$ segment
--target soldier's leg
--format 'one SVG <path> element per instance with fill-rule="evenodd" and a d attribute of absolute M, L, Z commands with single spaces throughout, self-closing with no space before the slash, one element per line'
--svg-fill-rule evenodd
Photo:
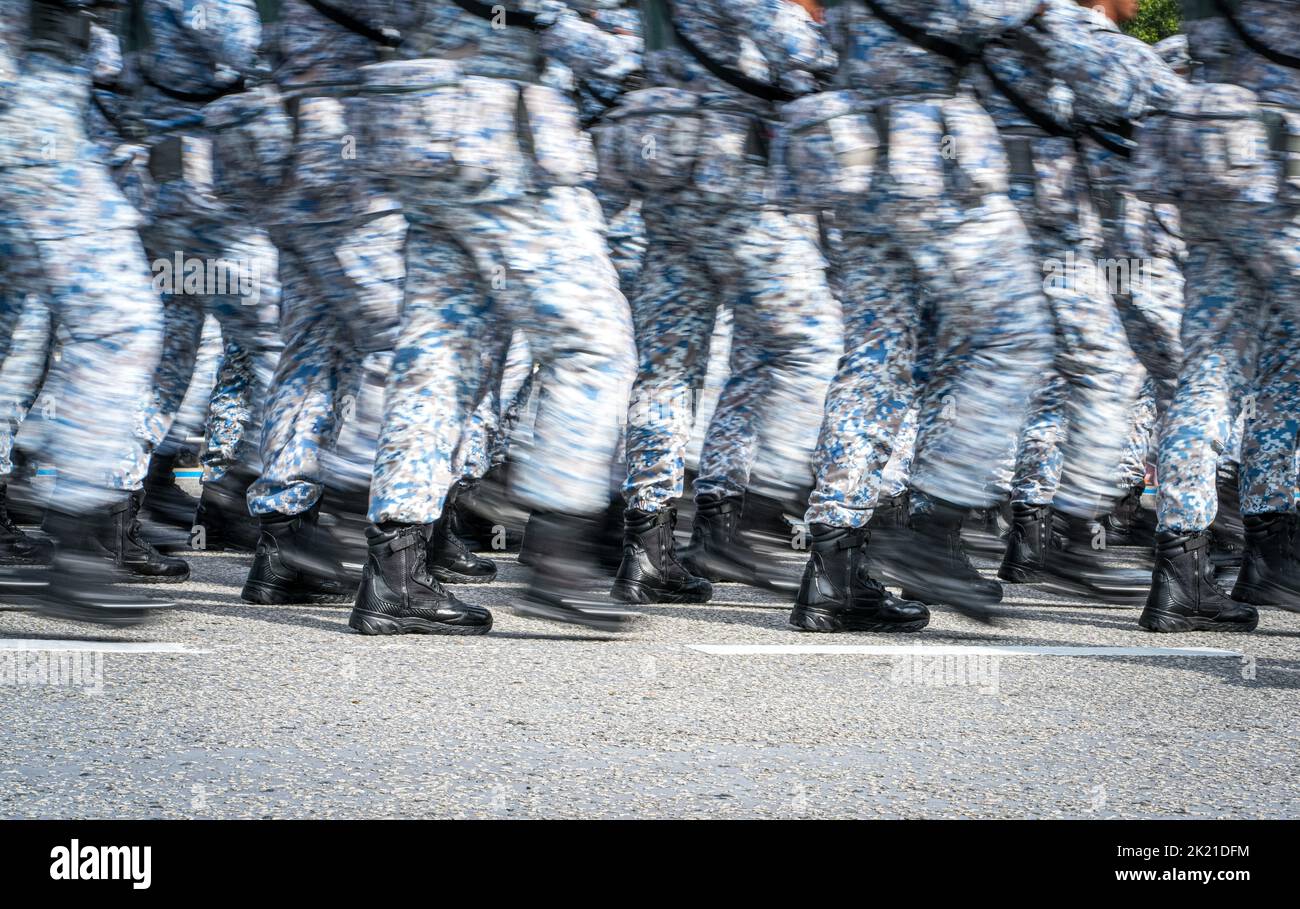
<path fill-rule="evenodd" d="M 49 366 L 52 340 L 49 306 L 37 295 L 29 294 L 22 298 L 15 294 L 0 291 L 5 300 L 0 305 L 9 308 L 8 329 L 2 338 L 8 343 L 0 370 L 0 479 L 1 484 L 13 471 L 12 454 L 15 440 L 20 426 L 36 400 L 44 384 Z"/>
<path fill-rule="evenodd" d="M 809 217 L 768 209 L 749 217 L 750 223 L 734 244 L 735 279 L 741 293 L 734 310 L 733 350 L 747 343 L 756 349 L 757 366 L 768 377 L 752 390 L 762 395 L 754 402 L 757 436 L 752 466 L 737 465 L 728 471 L 768 497 L 782 502 L 805 501 L 811 468 L 810 457 L 817 440 L 828 388 L 843 350 L 843 324 L 840 304 L 830 292 L 825 263 L 817 244 L 817 226 Z"/>
<path fill-rule="evenodd" d="M 896 447 L 900 427 L 917 394 L 913 371 L 920 314 L 911 263 L 873 236 L 847 234 L 846 257 L 840 276 L 843 292 L 845 351 L 827 395 L 822 427 L 813 458 L 816 481 L 805 517 L 806 522 L 856 529 L 865 527 L 882 492 L 882 474 Z"/>
<path fill-rule="evenodd" d="M 1156 557 L 1150 594 L 1138 624 L 1149 631 L 1166 632 L 1209 630 L 1249 631 L 1255 627 L 1259 618 L 1254 608 L 1234 603 L 1214 584 L 1209 528 L 1218 507 L 1216 476 L 1220 457 L 1236 416 L 1235 402 L 1244 395 L 1257 353 L 1263 296 L 1260 287 L 1223 244 L 1202 236 L 1190 241 L 1185 269 L 1187 294 L 1182 333 L 1184 358 L 1175 394 L 1160 433 L 1157 471 L 1158 481 Z"/>
<path fill-rule="evenodd" d="M 694 414 L 695 395 L 694 378 L 703 374 L 708 358 L 716 305 L 710 297 L 708 271 L 681 232 L 681 215 L 669 205 L 648 201 L 644 209 L 649 249 L 632 308 L 639 365 L 627 418 L 625 448 L 628 471 L 623 491 L 629 509 L 654 513 L 668 506 L 682 491 L 686 449 Z"/>
<path fill-rule="evenodd" d="M 250 232 L 246 228 L 230 231 L 223 237 L 224 257 L 235 264 L 229 293 L 209 299 L 209 310 L 220 324 L 225 352 L 205 420 L 205 447 L 201 458 L 205 484 L 220 482 L 228 470 L 240 465 L 246 476 L 259 470 L 259 448 L 266 398 L 283 346 L 280 331 L 281 299 L 275 248 L 263 231 Z"/>

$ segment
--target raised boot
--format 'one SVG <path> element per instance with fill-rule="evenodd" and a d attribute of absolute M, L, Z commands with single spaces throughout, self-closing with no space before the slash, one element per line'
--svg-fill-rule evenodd
<path fill-rule="evenodd" d="M 607 632 L 629 631 L 642 615 L 614 601 L 602 591 L 608 590 L 608 579 L 598 568 L 595 536 L 601 528 L 601 515 L 576 515 L 557 512 L 534 512 L 529 521 L 526 545 L 532 554 L 528 587 L 523 597 L 515 602 L 515 611 L 524 616 L 584 626 Z"/>
<path fill-rule="evenodd" d="M 868 632 L 913 632 L 922 630 L 929 622 L 930 614 L 925 605 L 895 597 L 869 573 L 866 554 L 868 535 L 865 531 L 814 524 L 810 526 L 810 555 L 804 571 L 795 606 L 790 617 L 790 624 L 801 630 L 819 632 L 861 631 Z"/>
<path fill-rule="evenodd" d="M 1213 566 L 1209 552 L 1210 542 L 1208 530 L 1184 534 L 1164 532 L 1156 535 L 1156 557 L 1151 589 L 1139 622 L 1142 628 L 1155 632 L 1178 632 L 1201 631 L 1241 632 L 1254 630 L 1258 622 L 1258 611 L 1252 606 L 1236 602 L 1225 594 L 1215 583 Z"/>
<path fill-rule="evenodd" d="M 963 524 L 963 543 L 969 551 L 983 558 L 996 559 L 1001 558 L 1005 552 L 1009 530 L 1010 502 L 972 510 Z"/>
<path fill-rule="evenodd" d="M 68 514 L 52 509 L 47 512 L 44 527 L 54 541 L 55 550 L 48 584 L 36 597 L 37 608 L 44 616 L 116 626 L 140 624 L 159 611 L 173 606 L 171 602 L 156 600 L 114 584 L 121 577 L 115 561 L 106 554 L 96 529 L 104 523 L 103 515 Z"/>
<path fill-rule="evenodd" d="M 353 582 L 328 543 L 321 541 L 313 510 L 297 515 L 265 514 L 260 520 L 260 533 L 253 563 L 241 594 L 244 601 L 263 605 L 318 604 L 344 604 L 352 602 L 359 582 Z"/>
<path fill-rule="evenodd" d="M 127 581 L 150 583 L 179 583 L 188 580 L 190 573 L 189 564 L 182 559 L 162 554 L 145 537 L 138 517 L 143 494 L 137 490 L 121 496 L 117 503 L 109 507 L 99 524 L 96 539 L 103 554 L 111 560 Z"/>
<path fill-rule="evenodd" d="M 365 635 L 422 634 L 455 635 L 485 635 L 492 628 L 492 615 L 487 609 L 463 602 L 446 589 L 430 570 L 428 555 L 434 532 L 433 525 L 393 523 L 367 529 L 368 554 L 362 580 L 349 621 L 350 627 Z"/>
<path fill-rule="evenodd" d="M 190 531 L 198 503 L 194 497 L 180 488 L 175 479 L 176 454 L 154 454 L 150 459 L 148 471 L 144 482 L 142 516 L 146 520 L 162 525 Z"/>
<path fill-rule="evenodd" d="M 707 603 L 713 594 L 710 582 L 689 572 L 678 559 L 675 547 L 674 530 L 676 523 L 676 509 L 667 508 L 656 512 L 628 509 L 624 515 L 623 555 L 611 594 L 614 599 L 626 603 Z"/>
<path fill-rule="evenodd" d="M 38 565 L 49 564 L 53 553 L 52 545 L 47 541 L 34 536 L 21 529 L 9 514 L 6 501 L 7 485 L 0 482 L 0 565 Z"/>
<path fill-rule="evenodd" d="M 231 468 L 218 480 L 204 483 L 196 511 L 193 517 L 192 542 L 196 548 L 214 551 L 254 552 L 260 535 L 260 522 L 248 513 L 246 491 L 257 478 L 255 474 L 240 468 Z M 201 541 L 196 535 L 202 533 Z"/>
<path fill-rule="evenodd" d="M 1015 504 L 1013 508 L 1013 525 L 998 576 L 1001 580 L 1012 583 L 1036 584 L 1060 592 L 1095 597 L 1114 604 L 1135 604 L 1143 601 L 1149 588 L 1148 577 L 1143 573 L 1109 564 L 1104 557 L 1107 539 L 1104 525 L 1090 519 L 1062 514 L 1045 505 Z"/>
<path fill-rule="evenodd" d="M 432 573 L 441 583 L 489 583 L 497 577 L 497 566 L 492 560 L 478 556 L 470 550 L 465 539 L 452 531 L 451 512 L 445 507 L 442 516 L 435 522 L 430 540 L 429 565 Z"/>
<path fill-rule="evenodd" d="M 1231 595 L 1233 600 L 1256 605 L 1278 606 L 1294 611 L 1300 610 L 1300 518 L 1294 512 L 1244 516 L 1245 547 L 1242 566 Z"/>
<path fill-rule="evenodd" d="M 1006 547 L 998 573 L 998 578 L 1005 582 L 1020 584 L 1041 582 L 1045 576 L 1044 571 L 1047 553 L 1049 549 L 1052 523 L 1050 506 L 1021 503 L 1012 503 L 1012 526 L 1008 535 Z"/>
<path fill-rule="evenodd" d="M 911 534 L 906 545 L 891 548 L 891 576 L 901 585 L 903 598 L 930 604 L 946 604 L 979 621 L 990 623 L 993 619 L 992 607 L 1002 600 L 1002 588 L 998 582 L 984 578 L 971 563 L 962 543 L 961 530 L 968 508 L 937 500 L 931 500 L 929 510 L 911 515 L 909 522 Z"/>
<path fill-rule="evenodd" d="M 717 583 L 738 583 L 779 592 L 792 592 L 796 586 L 792 581 L 771 569 L 772 560 L 759 554 L 747 537 L 746 527 L 753 523 L 771 524 L 771 509 L 757 509 L 752 521 L 745 515 L 746 497 L 706 492 L 695 497 L 695 514 L 690 543 L 681 553 L 682 566 L 692 575 Z"/>

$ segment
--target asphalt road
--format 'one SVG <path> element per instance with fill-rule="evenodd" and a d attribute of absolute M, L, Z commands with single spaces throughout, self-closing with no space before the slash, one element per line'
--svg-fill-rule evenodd
<path fill-rule="evenodd" d="M 495 610 L 496 628 L 485 638 L 366 638 L 348 630 L 344 607 L 253 607 L 238 599 L 248 556 L 195 554 L 191 583 L 166 589 L 179 605 L 149 625 L 119 631 L 44 619 L 19 608 L 0 606 L 0 691 L 5 717 L 0 763 L 0 817 L 152 818 L 447 817 L 1294 817 L 1300 814 L 1297 701 L 1300 678 L 1300 615 L 1269 610 L 1254 635 L 1154 636 L 1136 628 L 1137 611 L 1014 589 L 1007 598 L 1015 618 L 988 629 L 941 608 L 919 636 L 807 635 L 787 628 L 788 603 L 771 594 L 722 584 L 710 605 L 652 607 L 640 631 L 613 639 L 518 617 L 507 607 L 524 574 L 508 555 L 497 583 L 458 591 Z"/>

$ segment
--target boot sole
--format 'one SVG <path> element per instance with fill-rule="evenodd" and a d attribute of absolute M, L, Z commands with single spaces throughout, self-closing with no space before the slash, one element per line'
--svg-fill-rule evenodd
<path fill-rule="evenodd" d="M 494 582 L 497 577 L 497 572 L 493 571 L 490 575 L 468 575 L 437 569 L 430 571 L 440 583 L 463 584 L 484 584 Z"/>
<path fill-rule="evenodd" d="M 906 633 L 920 632 L 929 624 L 929 618 L 905 623 L 877 622 L 851 618 L 826 610 L 796 605 L 791 613 L 789 624 L 799 631 L 828 633 L 845 632 Z"/>
<path fill-rule="evenodd" d="M 727 563 L 682 558 L 681 564 L 690 574 L 714 583 L 733 583 L 781 594 L 788 594 L 796 592 L 799 585 L 797 579 L 773 578 L 765 577 L 744 569 L 732 570 L 726 567 Z"/>
<path fill-rule="evenodd" d="M 182 576 L 148 576 L 136 575 L 128 573 L 124 576 L 116 580 L 115 583 L 143 584 L 177 584 L 184 583 L 190 580 L 190 575 L 188 572 Z"/>
<path fill-rule="evenodd" d="M 1158 610 L 1145 609 L 1139 619 L 1139 625 L 1145 630 L 1156 633 L 1183 633 L 1200 631 L 1230 633 L 1242 633 L 1256 630 L 1258 619 L 1248 624 L 1238 623 L 1220 623 L 1210 619 L 1177 615 Z"/>
<path fill-rule="evenodd" d="M 247 582 L 241 592 L 241 599 L 246 602 L 258 605 L 351 605 L 356 595 L 347 593 L 331 594 L 287 594 L 271 586 L 252 582 Z"/>
<path fill-rule="evenodd" d="M 1265 606 L 1285 609 L 1291 611 L 1300 611 L 1300 592 L 1272 585 L 1261 586 L 1237 583 L 1234 587 L 1230 595 L 1233 600 L 1256 606 Z"/>
<path fill-rule="evenodd" d="M 492 622 L 490 618 L 485 624 L 472 626 L 445 624 L 417 617 L 405 617 L 401 618 L 380 614 L 354 607 L 348 623 L 351 628 L 364 635 L 374 636 L 406 634 L 422 634 L 452 636 L 474 636 L 487 634 L 492 629 Z"/>
<path fill-rule="evenodd" d="M 1006 583 L 1039 586 L 1056 593 L 1098 598 L 1113 605 L 1140 605 L 1144 603 L 1149 593 L 1149 583 L 1127 588 L 1107 588 L 1069 582 L 1047 572 L 1005 565 L 997 573 L 998 579 Z"/>
<path fill-rule="evenodd" d="M 592 611 L 585 612 L 576 608 L 559 606 L 526 598 L 513 602 L 513 610 L 520 616 L 580 626 L 609 633 L 619 633 L 631 631 L 644 618 L 641 613 L 620 611 L 616 613 Z"/>
<path fill-rule="evenodd" d="M 711 601 L 712 589 L 701 594 L 679 593 L 667 593 L 655 590 L 637 582 L 625 581 L 616 581 L 610 593 L 611 598 L 619 602 L 630 604 L 645 605 L 658 603 L 665 604 L 674 604 L 683 603 L 702 604 Z"/>
<path fill-rule="evenodd" d="M 152 604 L 133 607 L 123 607 L 111 608 L 79 607 L 53 601 L 40 601 L 37 605 L 38 614 L 47 617 L 80 622 L 120 627 L 143 624 L 157 613 L 171 607 L 167 604 Z"/>

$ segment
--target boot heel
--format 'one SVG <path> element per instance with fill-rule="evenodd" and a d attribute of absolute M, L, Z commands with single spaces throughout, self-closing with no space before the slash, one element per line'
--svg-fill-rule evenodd
<path fill-rule="evenodd" d="M 400 623 L 393 618 L 354 608 L 348 622 L 349 626 L 363 635 L 393 635 L 403 633 Z"/>
<path fill-rule="evenodd" d="M 611 598 L 619 602 L 633 604 L 645 605 L 657 602 L 653 594 L 637 582 L 620 580 L 615 582 L 610 594 Z"/>
<path fill-rule="evenodd" d="M 1236 601 L 1258 606 L 1266 606 L 1275 607 L 1280 605 L 1282 599 L 1265 588 L 1238 582 L 1234 587 L 1231 593 L 1231 598 Z"/>
<path fill-rule="evenodd" d="M 841 622 L 835 617 L 825 612 L 801 605 L 796 605 L 793 610 L 789 619 L 789 624 L 798 630 L 812 632 L 834 633 L 844 630 Z"/>
<path fill-rule="evenodd" d="M 1003 565 L 997 572 L 997 577 L 1004 582 L 1018 584 L 1025 584 L 1031 582 L 1031 573 L 1027 570 L 1019 567 L 1007 565 Z"/>
<path fill-rule="evenodd" d="M 296 602 L 294 598 L 287 596 L 274 586 L 259 581 L 248 580 L 241 591 L 241 599 L 246 602 L 259 605 L 287 605 Z"/>
<path fill-rule="evenodd" d="M 1186 618 L 1157 610 L 1146 609 L 1139 618 L 1139 626 L 1146 630 L 1157 633 L 1183 633 L 1195 630 L 1193 623 Z"/>

